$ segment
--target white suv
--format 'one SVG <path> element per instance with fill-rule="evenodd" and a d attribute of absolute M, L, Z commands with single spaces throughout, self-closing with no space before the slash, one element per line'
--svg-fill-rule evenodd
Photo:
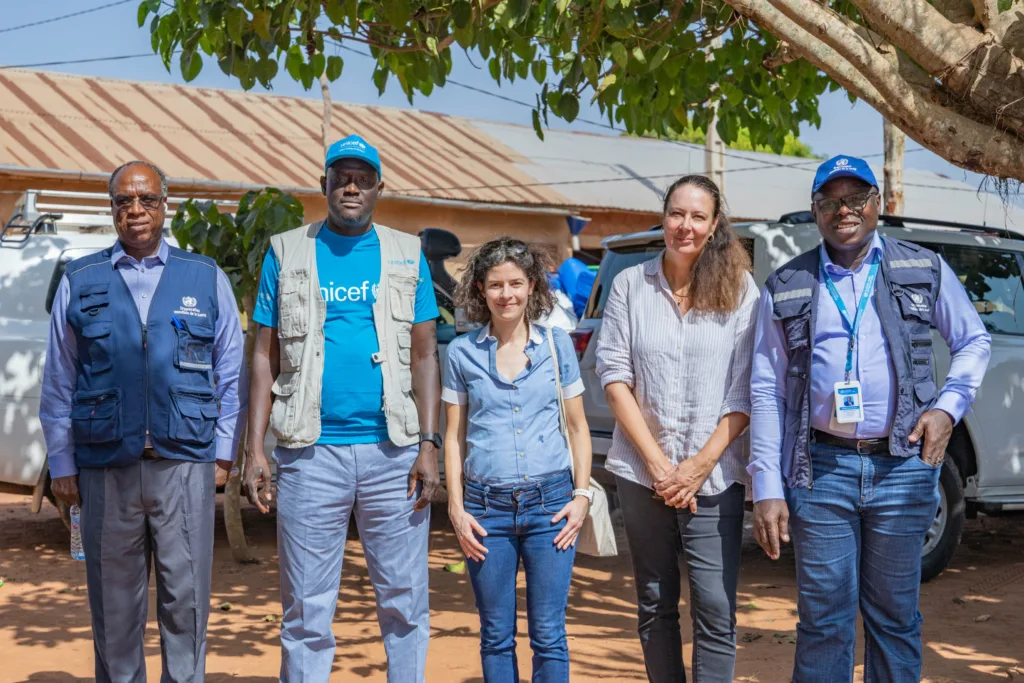
<path fill-rule="evenodd" d="M 938 575 L 949 563 L 959 543 L 965 517 L 982 513 L 993 515 L 1024 509 L 1024 272 L 1024 237 L 999 229 L 883 215 L 879 229 L 882 234 L 916 243 L 940 253 L 961 280 L 992 338 L 991 357 L 988 371 L 971 409 L 954 430 L 940 478 L 941 503 L 934 523 L 927 534 L 923 559 L 923 581 Z M 614 277 L 626 267 L 654 258 L 665 246 L 659 225 L 647 232 L 608 238 L 604 242 L 605 252 L 586 311 L 573 335 L 586 388 L 584 400 L 594 448 L 595 477 L 614 488 L 614 479 L 602 467 L 610 445 L 615 421 L 606 403 L 596 368 L 596 337 L 600 331 L 602 312 Z M 778 223 L 747 223 L 734 226 L 753 259 L 755 280 L 762 285 L 770 273 L 793 257 L 821 243 L 818 230 L 808 212 L 785 215 Z M 935 332 L 935 372 L 940 385 L 948 370 L 950 359 L 947 344 Z"/>

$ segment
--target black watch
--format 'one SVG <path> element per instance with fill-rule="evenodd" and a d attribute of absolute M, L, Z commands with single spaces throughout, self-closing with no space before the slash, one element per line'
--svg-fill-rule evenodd
<path fill-rule="evenodd" d="M 441 449 L 443 443 L 441 435 L 437 433 L 420 433 L 420 443 L 427 441 L 431 442 L 436 448 Z"/>

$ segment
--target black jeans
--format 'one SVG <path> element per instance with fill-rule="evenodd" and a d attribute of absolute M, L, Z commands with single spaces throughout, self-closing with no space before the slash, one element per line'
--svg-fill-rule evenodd
<path fill-rule="evenodd" d="M 649 489 L 633 482 L 616 477 L 633 566 L 638 602 L 638 627 L 648 678 L 651 683 L 683 683 L 687 680 L 683 663 L 678 607 L 681 595 L 681 553 L 685 558 L 690 590 L 690 611 L 693 624 L 693 675 L 696 683 L 725 683 L 732 682 L 736 651 L 736 599 L 742 536 L 744 486 L 736 484 L 717 496 L 699 496 L 697 514 L 669 507 Z"/>

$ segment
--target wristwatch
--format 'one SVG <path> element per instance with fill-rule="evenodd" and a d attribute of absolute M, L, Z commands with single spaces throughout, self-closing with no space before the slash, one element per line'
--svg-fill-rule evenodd
<path fill-rule="evenodd" d="M 573 497 L 582 496 L 588 499 L 588 504 L 592 505 L 594 496 L 594 492 L 588 488 L 589 489 L 574 489 L 572 493 Z"/>
<path fill-rule="evenodd" d="M 443 443 L 441 435 L 437 433 L 420 433 L 420 443 L 427 441 L 431 442 L 436 448 L 440 449 Z"/>

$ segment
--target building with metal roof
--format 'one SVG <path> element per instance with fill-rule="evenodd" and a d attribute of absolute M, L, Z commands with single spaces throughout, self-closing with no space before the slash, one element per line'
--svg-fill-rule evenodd
<path fill-rule="evenodd" d="M 142 158 L 161 167 L 169 176 L 171 191 L 178 196 L 237 198 L 242 192 L 270 185 L 294 193 L 304 205 L 308 221 L 323 218 L 325 210 L 319 187 L 323 157 L 321 100 L 11 69 L 0 73 L 0 220 L 7 220 L 20 193 L 27 189 L 103 192 L 110 172 L 125 161 Z M 375 217 L 381 222 L 413 233 L 427 226 L 454 230 L 468 248 L 503 232 L 565 248 L 570 238 L 566 217 L 579 215 L 591 221 L 583 233 L 583 247 L 596 248 L 605 235 L 642 230 L 659 220 L 662 192 L 679 175 L 704 171 L 703 146 L 631 137 L 549 130 L 541 142 L 530 127 L 457 118 L 425 111 L 333 103 L 333 138 L 359 132 L 380 149 L 387 190 Z M 810 182 L 818 161 L 727 150 L 725 191 L 733 217 L 775 220 L 782 214 L 807 208 Z M 906 214 L 1012 227 L 1024 233 L 1024 213 L 964 184 L 923 171 L 906 170 Z"/>

